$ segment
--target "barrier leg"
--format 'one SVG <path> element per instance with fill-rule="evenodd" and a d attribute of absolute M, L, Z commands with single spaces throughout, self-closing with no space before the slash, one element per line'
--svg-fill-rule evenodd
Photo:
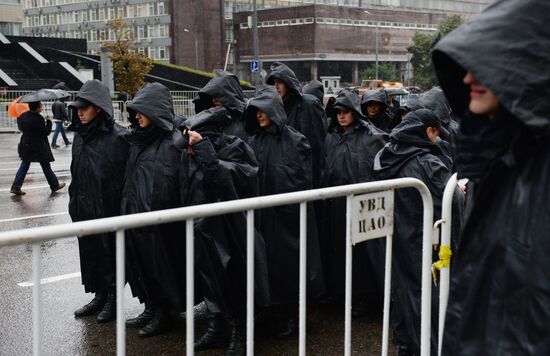
<path fill-rule="evenodd" d="M 382 348 L 382 356 L 388 356 L 389 331 L 389 325 L 391 285 L 392 258 L 392 246 L 393 238 L 391 235 L 386 237 L 386 247 L 385 270 L 384 295 L 383 325 Z"/>
<path fill-rule="evenodd" d="M 40 356 L 42 353 L 42 315 L 41 292 L 41 258 L 40 243 L 36 243 L 32 245 L 33 281 L 33 356 Z"/>
<path fill-rule="evenodd" d="M 254 356 L 254 277 L 254 210 L 248 210 L 247 213 L 247 352 L 246 350 L 247 356 Z"/>
<path fill-rule="evenodd" d="M 118 230 L 116 233 L 116 288 L 117 310 L 117 326 L 117 356 L 124 356 L 126 353 L 126 332 L 124 312 L 124 298 L 125 276 L 125 230 Z"/>
<path fill-rule="evenodd" d="M 186 290 L 187 294 L 186 299 L 186 356 L 194 356 L 194 277 L 194 220 L 192 219 L 186 221 Z"/>
<path fill-rule="evenodd" d="M 305 356 L 306 352 L 306 298 L 307 276 L 307 203 L 304 202 L 300 204 L 300 269 L 299 292 L 299 356 Z"/>
<path fill-rule="evenodd" d="M 345 343 L 344 356 L 351 356 L 351 319 L 352 297 L 352 253 L 351 230 L 351 211 L 352 195 L 348 195 L 346 199 L 346 254 L 345 277 Z"/>

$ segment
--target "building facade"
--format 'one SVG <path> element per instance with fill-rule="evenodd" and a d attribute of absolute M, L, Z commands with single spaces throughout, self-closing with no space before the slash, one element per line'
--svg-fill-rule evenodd
<path fill-rule="evenodd" d="M 169 62 L 172 50 L 172 38 L 170 34 L 171 18 L 169 14 L 169 4 L 167 0 L 99 0 L 93 1 L 87 0 L 22 0 L 24 18 L 23 35 L 29 36 L 86 39 L 88 43 L 88 53 L 95 54 L 99 51 L 101 40 L 114 40 L 114 31 L 108 29 L 108 22 L 118 18 L 123 19 L 130 27 L 137 39 L 136 48 L 138 52 L 144 54 L 157 61 Z"/>
<path fill-rule="evenodd" d="M 23 14 L 22 9 L 21 0 L 0 0 L 0 7 L 3 11 L 0 11 L 0 32 L 4 35 L 22 35 Z"/>
<path fill-rule="evenodd" d="M 438 25 L 450 15 L 459 15 L 466 19 L 481 10 L 488 0 L 470 1 L 442 1 L 446 7 L 442 7 L 439 1 L 369 1 L 352 1 L 338 0 L 340 6 L 335 6 L 336 0 L 271 1 L 265 0 L 266 7 L 258 11 L 259 58 L 266 70 L 273 61 L 287 62 L 295 71 L 301 80 L 306 81 L 324 76 L 341 75 L 344 83 L 358 84 L 360 80 L 360 72 L 377 62 L 390 62 L 397 72 L 400 81 L 408 81 L 411 75 L 410 56 L 407 49 L 412 43 L 412 38 L 416 32 L 428 34 L 437 31 Z M 237 73 L 247 80 L 250 73 L 249 64 L 254 59 L 253 46 L 253 32 L 250 21 L 252 11 L 247 10 L 233 13 L 234 37 L 237 43 L 236 62 Z M 248 9 L 248 4 L 242 3 L 236 4 L 235 8 Z M 429 7 L 431 3 L 438 4 L 437 8 Z M 375 2 L 381 5 L 370 5 Z M 285 4 L 289 6 L 274 6 Z"/>

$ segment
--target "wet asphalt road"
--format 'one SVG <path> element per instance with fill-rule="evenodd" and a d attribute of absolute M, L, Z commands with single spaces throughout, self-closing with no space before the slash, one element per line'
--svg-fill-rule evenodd
<path fill-rule="evenodd" d="M 78 247 L 76 237 L 42 243 L 42 278 L 61 276 L 65 279 L 42 285 L 43 307 L 43 355 L 111 355 L 116 353 L 116 331 L 114 322 L 99 326 L 93 317 L 74 319 L 73 311 L 91 300 L 91 296 L 85 294 L 78 275 L 79 269 Z M 10 195 L 9 190 L 20 162 L 16 150 L 20 135 L 0 133 L 0 231 L 66 223 L 71 222 L 67 212 L 68 195 L 67 187 L 52 195 L 39 165 L 32 163 L 23 187 L 27 194 L 21 197 Z M 18 285 L 32 280 L 31 246 L 24 245 L 0 248 L 0 355 L 32 355 L 32 288 Z M 307 348 L 309 355 L 343 355 L 344 325 L 343 308 L 323 305 L 308 305 Z M 127 329 L 127 355 L 182 355 L 185 351 L 185 329 L 183 320 L 175 320 L 173 330 L 161 336 L 147 339 L 138 338 L 135 330 Z M 380 355 L 381 343 L 381 313 L 375 312 L 366 317 L 353 319 L 352 352 L 356 355 Z M 257 327 L 255 345 L 256 355 L 297 355 L 298 336 L 282 340 L 271 338 L 263 327 Z M 70 182 L 70 148 L 62 145 L 60 149 L 53 150 L 56 161 L 51 164 L 60 181 Z M 140 313 L 142 309 L 137 300 L 133 299 L 127 286 L 125 312 L 128 318 Z M 199 312 L 195 336 L 202 334 L 205 326 Z M 196 353 L 200 355 L 223 355 L 223 349 L 210 352 Z M 63 141 L 59 137 L 58 144 Z"/>

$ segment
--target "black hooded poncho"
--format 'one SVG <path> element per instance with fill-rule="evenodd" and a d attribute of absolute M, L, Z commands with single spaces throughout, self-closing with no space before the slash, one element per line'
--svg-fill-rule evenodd
<path fill-rule="evenodd" d="M 128 103 L 129 119 L 134 128 L 130 137 L 131 146 L 126 169 L 126 178 L 123 186 L 121 207 L 123 215 L 180 207 L 179 182 L 180 152 L 174 145 L 175 136 L 173 103 L 168 89 L 158 82 L 144 85 L 137 93 L 133 100 Z M 129 230 L 126 240 L 127 262 L 127 277 L 133 293 L 142 302 L 150 302 L 154 304 L 169 304 L 181 308 L 185 300 L 185 222 L 180 222 Z M 138 126 L 135 117 L 137 111 L 152 120 L 152 125 L 143 129 Z"/>
<path fill-rule="evenodd" d="M 364 118 L 360 110 L 360 97 L 352 91 L 342 90 L 338 94 L 332 107 L 328 134 L 325 142 L 327 154 L 327 160 L 322 179 L 322 186 L 327 187 L 373 181 L 373 164 L 375 155 L 385 144 L 387 140 L 387 134 L 378 129 Z M 345 274 L 346 226 L 345 222 L 346 198 L 340 198 L 323 201 L 323 206 L 320 232 L 326 268 L 327 293 L 337 301 L 344 301 L 345 291 Z M 379 287 L 383 285 L 383 251 L 380 250 L 378 240 L 359 244 L 353 247 L 353 302 L 359 301 L 358 298 L 365 298 L 370 291 L 379 291 Z M 334 109 L 339 107 L 352 111 L 355 121 L 345 132 L 339 125 Z"/>
<path fill-rule="evenodd" d="M 128 139 L 129 131 L 114 123 L 112 102 L 108 88 L 97 80 L 90 80 L 83 84 L 75 99 L 85 99 L 102 110 L 94 120 L 86 125 L 80 124 L 76 110 L 73 110 L 72 126 L 75 132 L 72 148 L 71 174 L 72 178 L 69 188 L 69 213 L 73 221 L 81 221 L 120 215 L 121 193 L 129 147 Z M 78 238 L 82 281 L 86 292 L 105 292 L 114 286 L 115 280 L 115 246 L 114 233 L 97 235 Z"/>
<path fill-rule="evenodd" d="M 458 251 L 453 255 L 454 265 L 451 270 L 451 286 L 445 324 L 443 355 L 550 355 L 550 340 L 548 333 L 550 322 L 550 260 L 546 252 L 550 249 L 550 212 L 548 208 L 550 171 L 550 75 L 548 69 L 550 62 L 550 27 L 546 26 L 550 9 L 550 2 L 530 0 L 507 0 L 493 2 L 479 15 L 442 39 L 434 48 L 433 57 L 437 75 L 454 112 L 461 118 L 460 130 L 457 136 L 457 166 L 459 177 L 468 177 L 474 184 L 473 188 L 468 183 L 468 195 L 472 197 L 473 206 L 466 220 Z M 469 71 L 500 100 L 501 109 L 494 118 L 477 117 L 468 112 L 469 88 L 461 81 Z"/>
<path fill-rule="evenodd" d="M 423 206 L 421 196 L 414 187 L 395 190 L 394 231 L 392 270 L 392 294 L 393 308 L 390 317 L 394 333 L 394 341 L 399 345 L 407 346 L 418 355 L 420 351 L 421 284 L 422 250 L 422 234 Z M 420 109 L 409 113 L 401 123 L 395 127 L 390 135 L 390 142 L 375 156 L 374 171 L 379 180 L 409 177 L 416 178 L 424 182 L 430 191 L 434 204 L 434 222 L 441 213 L 441 201 L 446 184 L 451 175 L 451 171 L 440 158 L 442 148 L 430 141 L 426 133 L 426 127 L 422 120 L 423 115 L 436 115 L 428 109 Z M 432 333 L 431 340 L 433 353 L 437 344 L 438 302 L 438 289 L 432 287 Z M 456 194 L 463 194 L 457 191 Z"/>
<path fill-rule="evenodd" d="M 361 100 L 361 106 L 362 114 L 375 126 L 379 129 L 383 131 L 388 133 L 391 131 L 392 117 L 389 112 L 387 97 L 386 92 L 382 89 L 377 90 L 371 90 L 367 91 L 362 95 Z M 377 103 L 381 105 L 381 109 L 379 113 L 373 118 L 368 117 L 367 108 L 367 104 L 371 102 Z"/>
<path fill-rule="evenodd" d="M 322 83 L 317 80 L 313 80 L 307 84 L 303 87 L 303 93 L 305 94 L 309 94 L 314 96 L 318 99 L 322 106 L 325 106 L 323 105 L 324 97 L 324 87 Z"/>
<path fill-rule="evenodd" d="M 278 79 L 284 82 L 287 86 L 290 92 L 284 102 L 284 107 L 286 115 L 285 124 L 292 127 L 305 136 L 311 148 L 312 160 L 312 170 L 313 188 L 319 187 L 323 161 L 325 156 L 324 143 L 327 131 L 326 114 L 321 104 L 316 97 L 310 94 L 303 94 L 301 85 L 293 71 L 283 63 L 276 62 L 271 65 L 271 72 L 266 78 L 266 83 L 270 85 L 274 85 L 274 80 Z"/>
<path fill-rule="evenodd" d="M 312 189 L 311 150 L 306 138 L 295 129 L 285 124 L 285 113 L 282 100 L 273 87 L 267 87 L 250 100 L 245 113 L 247 131 L 251 134 L 250 144 L 256 154 L 259 165 L 259 195 L 270 195 Z M 285 205 L 256 211 L 257 223 L 265 241 L 268 259 L 268 269 L 272 304 L 290 304 L 298 302 L 299 277 L 299 205 Z M 312 298 L 318 297 L 324 292 L 324 284 L 314 210 L 308 208 L 307 246 L 308 296 Z M 273 123 L 267 128 L 260 128 L 256 115 L 258 110 L 265 112 Z"/>
<path fill-rule="evenodd" d="M 226 108 L 210 108 L 184 121 L 185 128 L 198 132 L 204 139 L 192 145 L 193 154 L 189 155 L 185 151 L 181 157 L 180 184 L 180 203 L 185 206 L 203 204 L 254 197 L 258 195 L 258 165 L 252 149 L 238 137 L 227 135 L 222 132 L 228 121 L 232 120 Z M 201 289 L 209 311 L 213 313 L 223 313 L 238 322 L 243 322 L 246 311 L 246 215 L 242 212 L 204 218 L 195 220 L 196 260 L 197 271 L 200 276 Z M 255 303 L 263 307 L 269 303 L 269 294 L 267 278 L 267 262 L 264 242 L 260 234 L 255 235 Z"/>
<path fill-rule="evenodd" d="M 248 140 L 248 136 L 244 127 L 243 115 L 246 104 L 243 91 L 238 78 L 235 74 L 228 72 L 218 72 L 215 77 L 208 82 L 199 92 L 197 97 L 193 101 L 195 108 L 197 114 L 207 109 L 214 107 L 213 100 L 214 98 L 222 102 L 224 108 L 226 108 L 230 116 L 230 120 L 224 121 L 222 129 L 223 133 L 230 135 L 236 136 L 246 141 Z"/>

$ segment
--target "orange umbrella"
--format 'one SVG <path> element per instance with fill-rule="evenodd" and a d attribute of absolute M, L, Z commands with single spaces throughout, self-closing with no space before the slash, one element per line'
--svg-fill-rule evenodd
<path fill-rule="evenodd" d="M 8 116 L 11 118 L 15 119 L 17 118 L 24 113 L 29 110 L 28 104 L 18 102 L 21 98 L 21 96 L 20 96 L 9 104 L 8 112 Z"/>

